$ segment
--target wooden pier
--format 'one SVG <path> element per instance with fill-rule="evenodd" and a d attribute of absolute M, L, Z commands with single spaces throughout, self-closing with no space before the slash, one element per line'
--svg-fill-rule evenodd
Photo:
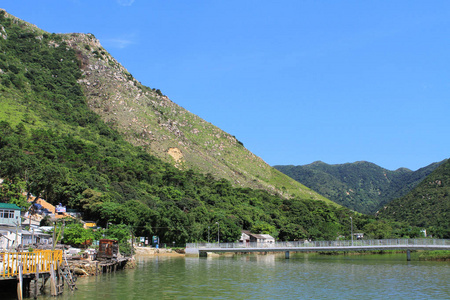
<path fill-rule="evenodd" d="M 32 280 L 34 284 L 34 297 L 36 298 L 39 291 L 43 291 L 48 280 L 50 279 L 50 286 L 51 294 L 55 296 L 62 293 L 64 288 L 65 281 L 71 290 L 75 289 L 75 285 L 72 275 L 66 263 L 63 259 L 63 250 L 35 250 L 32 252 L 6 252 L 0 253 L 0 280 L 3 283 L 17 283 L 17 297 L 21 300 L 24 294 L 29 297 L 31 291 L 30 288 Z M 39 281 L 41 281 L 41 285 L 39 289 Z"/>

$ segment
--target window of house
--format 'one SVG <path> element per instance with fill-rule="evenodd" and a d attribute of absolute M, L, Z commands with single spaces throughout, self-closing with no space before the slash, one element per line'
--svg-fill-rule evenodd
<path fill-rule="evenodd" d="M 0 218 L 14 218 L 14 210 L 0 210 Z"/>

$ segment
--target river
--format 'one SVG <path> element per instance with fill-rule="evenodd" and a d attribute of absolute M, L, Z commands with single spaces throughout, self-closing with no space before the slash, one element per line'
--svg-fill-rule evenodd
<path fill-rule="evenodd" d="M 284 254 L 222 256 L 205 258 L 161 256 L 137 258 L 137 265 L 135 269 L 121 271 L 96 277 L 79 278 L 77 282 L 78 290 L 73 293 L 67 290 L 60 297 L 41 296 L 37 299 L 214 299 L 450 299 L 450 262 L 426 262 L 414 260 L 407 262 L 405 254 L 363 255 L 345 255 L 291 254 L 291 259 L 285 259 Z"/>

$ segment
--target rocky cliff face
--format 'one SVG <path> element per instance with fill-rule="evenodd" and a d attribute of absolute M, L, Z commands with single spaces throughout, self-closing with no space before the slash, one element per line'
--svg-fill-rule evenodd
<path fill-rule="evenodd" d="M 80 66 L 84 76 L 79 82 L 83 88 L 89 107 L 99 115 L 109 125 L 123 134 L 127 141 L 137 146 L 141 146 L 153 155 L 173 164 L 180 169 L 192 168 L 204 173 L 211 173 L 214 177 L 227 179 L 237 186 L 263 189 L 286 196 L 296 195 L 304 199 L 328 200 L 274 169 L 248 150 L 234 137 L 186 110 L 173 102 L 158 90 L 144 86 L 139 82 L 102 47 L 97 39 L 92 34 L 63 34 L 64 41 L 75 50 L 80 61 Z"/>

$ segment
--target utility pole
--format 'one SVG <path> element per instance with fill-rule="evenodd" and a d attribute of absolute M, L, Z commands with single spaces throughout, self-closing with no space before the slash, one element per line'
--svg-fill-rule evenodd
<path fill-rule="evenodd" d="M 353 227 L 352 218 L 350 215 L 351 223 L 351 244 L 353 247 Z"/>
<path fill-rule="evenodd" d="M 56 242 L 56 222 L 54 222 L 53 238 L 53 249 L 51 250 L 55 250 Z"/>
<path fill-rule="evenodd" d="M 19 250 L 18 235 L 19 222 L 17 222 L 16 225 L 16 234 L 15 243 L 15 247 L 17 248 L 17 252 Z"/>
<path fill-rule="evenodd" d="M 220 226 L 218 221 L 217 223 L 216 221 L 217 226 L 218 224 L 218 243 L 220 243 L 220 228 L 219 225 Z"/>

